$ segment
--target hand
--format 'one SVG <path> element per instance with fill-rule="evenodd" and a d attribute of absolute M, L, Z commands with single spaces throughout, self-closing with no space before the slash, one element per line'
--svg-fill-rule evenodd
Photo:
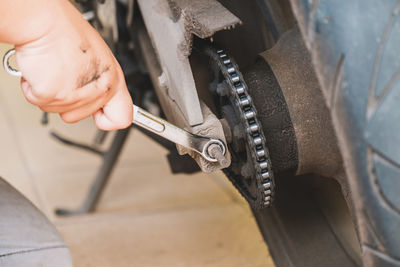
<path fill-rule="evenodd" d="M 80 13 L 67 1 L 57 1 L 59 5 L 59 12 L 54 20 L 49 20 L 51 26 L 39 38 L 23 44 L 16 45 L 16 58 L 19 70 L 22 72 L 21 87 L 26 98 L 29 102 L 40 107 L 44 111 L 58 113 L 65 122 L 73 123 L 92 115 L 98 128 L 105 130 L 113 130 L 128 127 L 132 121 L 132 101 L 126 86 L 122 71 L 118 63 L 105 43 L 93 27 L 83 19 Z"/>

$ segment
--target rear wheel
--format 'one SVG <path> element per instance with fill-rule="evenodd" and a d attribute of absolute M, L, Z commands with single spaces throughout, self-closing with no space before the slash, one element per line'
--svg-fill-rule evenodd
<path fill-rule="evenodd" d="M 224 52 L 205 52 L 211 57 L 207 66 L 212 69 L 212 81 L 209 87 L 214 99 L 215 113 L 225 122 L 228 145 L 232 156 L 232 165 L 224 172 L 250 204 L 277 266 L 356 266 L 362 263 L 360 246 L 348 206 L 342 190 L 348 191 L 342 168 L 340 155 L 331 123 L 329 111 L 326 106 L 307 51 L 303 43 L 298 29 L 293 29 L 283 36 L 276 46 L 268 52 L 257 58 L 255 63 L 240 72 L 233 59 Z M 253 148 L 254 138 L 259 138 L 259 133 L 251 131 L 249 125 L 254 123 L 262 126 L 265 144 L 271 154 L 266 154 L 268 162 L 272 161 L 274 175 L 269 175 L 259 183 L 257 167 L 261 160 L 252 157 L 249 151 Z M 257 198 L 267 191 L 273 199 L 272 208 L 263 208 Z M 250 110 L 256 113 L 257 120 L 249 123 L 244 114 Z M 309 172 L 319 173 L 319 175 L 294 175 Z M 240 92 L 238 98 L 236 94 L 230 92 Z M 241 77 L 233 82 L 236 76 Z M 317 159 L 325 161 L 320 163 Z M 298 113 L 302 116 L 293 115 Z"/>
<path fill-rule="evenodd" d="M 293 0 L 292 5 L 307 45 L 310 51 L 321 88 L 328 104 L 343 157 L 346 161 L 347 178 L 353 210 L 352 214 L 355 219 L 359 236 L 364 264 L 370 266 L 400 266 L 400 172 L 400 136 L 398 132 L 400 128 L 400 111 L 398 107 L 400 99 L 399 69 L 400 65 L 400 5 L 398 1 L 386 1 L 378 3 L 374 1 L 314 1 Z"/>
<path fill-rule="evenodd" d="M 343 197 L 340 185 L 333 179 L 311 175 L 305 175 L 297 177 L 287 176 L 278 177 L 277 182 L 276 201 L 271 209 L 263 211 L 254 211 L 255 217 L 273 258 L 277 266 L 360 266 L 362 261 L 360 246 L 352 220 L 351 214 Z"/>
<path fill-rule="evenodd" d="M 267 139 L 267 146 L 270 151 L 276 186 L 274 205 L 271 209 L 253 211 L 277 266 L 400 266 L 400 196 L 397 192 L 400 188 L 400 148 L 399 129 L 400 109 L 395 108 L 400 99 L 399 80 L 400 53 L 396 52 L 400 46 L 399 5 L 396 1 L 388 1 L 377 6 L 371 1 L 297 1 L 291 2 L 301 31 L 309 52 L 307 59 L 313 70 L 304 74 L 304 79 L 292 79 L 304 66 L 287 65 L 282 69 L 276 62 L 283 56 L 276 51 L 275 55 L 263 55 L 263 59 L 253 59 L 253 62 L 265 61 L 272 70 L 272 74 L 254 69 L 258 63 L 249 63 L 252 54 L 239 62 L 257 109 L 264 119 L 260 119 Z M 309 103 L 305 97 L 295 100 L 296 91 L 306 90 L 307 86 L 302 86 L 312 72 L 318 82 L 320 96 L 311 95 Z M 328 114 L 326 118 L 330 125 L 321 126 L 319 131 L 314 131 L 311 138 L 304 138 L 308 131 L 302 127 L 325 112 Z M 243 56 L 243 45 L 232 45 L 227 40 L 235 39 L 222 36 L 216 38 L 236 59 Z M 293 127 L 295 134 L 295 148 L 298 158 L 286 156 L 290 150 L 286 134 Z M 283 104 L 270 82 L 273 77 L 277 80 L 284 97 Z M 301 111 L 315 110 L 314 115 L 297 119 L 301 104 L 309 105 Z M 267 119 L 286 112 L 289 116 L 292 126 L 275 119 Z M 291 57 L 301 57 L 293 49 Z M 275 111 L 264 108 L 275 104 Z M 273 43 L 267 41 L 265 47 L 272 47 Z M 246 26 L 246 14 L 241 18 Z M 288 50 L 297 48 L 287 45 Z M 268 97 L 276 97 L 275 102 Z M 345 168 L 341 168 L 343 158 Z M 334 145 L 338 151 L 331 150 Z M 322 100 L 315 103 L 315 98 Z M 275 138 L 279 132 L 282 136 Z M 274 12 L 270 8 L 269 15 Z"/>
<path fill-rule="evenodd" d="M 262 209 L 258 206 L 253 206 L 255 216 L 277 266 L 395 266 L 399 264 L 400 254 L 400 197 L 398 193 L 400 172 L 400 134 L 400 110 L 396 106 L 400 99 L 399 78 L 400 54 L 395 52 L 400 46 L 399 4 L 393 0 L 377 4 L 371 0 L 310 1 L 306 0 L 279 0 L 219 0 L 223 4 L 243 21 L 243 26 L 227 31 L 218 32 L 213 38 L 225 51 L 236 60 L 253 101 L 264 133 L 266 146 L 269 150 L 275 184 L 272 208 Z M 230 169 L 235 173 L 226 172 L 237 187 L 244 186 L 240 191 L 253 199 L 265 198 L 259 190 L 263 183 L 252 179 L 253 174 L 245 161 L 252 160 L 243 142 L 246 132 L 233 130 L 242 122 L 228 100 L 222 103 L 207 101 L 207 84 L 204 90 L 196 83 L 199 95 L 227 124 L 227 138 L 231 143 L 230 151 L 237 149 L 238 155 Z M 293 30 L 297 35 L 288 39 L 289 30 L 295 27 L 295 20 L 291 13 L 292 7 L 295 12 L 298 25 L 301 31 Z M 157 58 L 153 56 L 148 62 L 156 65 Z M 195 77 L 199 72 L 193 63 L 192 67 Z M 210 68 L 209 61 L 201 67 Z"/>

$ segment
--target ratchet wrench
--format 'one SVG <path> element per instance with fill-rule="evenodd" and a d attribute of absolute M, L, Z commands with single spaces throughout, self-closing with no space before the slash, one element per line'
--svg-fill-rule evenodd
<path fill-rule="evenodd" d="M 226 153 L 226 146 L 224 142 L 219 139 L 196 135 L 177 127 L 174 125 L 154 115 L 135 105 L 133 105 L 133 119 L 132 123 L 136 125 L 144 128 L 156 134 L 177 144 L 193 151 L 201 155 L 206 160 L 210 162 L 219 162 L 223 167 L 226 163 L 225 155 Z M 15 50 L 11 49 L 4 55 L 3 62 L 4 69 L 11 75 L 21 77 L 22 73 L 10 66 L 9 61 L 10 57 L 15 54 Z"/>

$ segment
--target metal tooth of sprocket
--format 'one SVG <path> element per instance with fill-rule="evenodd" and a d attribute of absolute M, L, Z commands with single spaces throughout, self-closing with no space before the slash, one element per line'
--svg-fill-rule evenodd
<path fill-rule="evenodd" d="M 257 184 L 260 183 L 263 199 L 262 207 L 267 207 L 271 204 L 273 193 L 273 177 L 266 147 L 265 142 L 265 138 L 257 118 L 256 110 L 247 91 L 245 83 L 233 60 L 222 50 L 217 50 L 218 60 L 222 73 L 231 82 L 231 94 L 236 100 L 236 104 L 242 111 L 242 119 L 245 123 L 247 127 L 246 131 L 248 132 L 247 138 L 250 145 L 253 158 L 256 163 L 255 165 L 257 176 Z"/>

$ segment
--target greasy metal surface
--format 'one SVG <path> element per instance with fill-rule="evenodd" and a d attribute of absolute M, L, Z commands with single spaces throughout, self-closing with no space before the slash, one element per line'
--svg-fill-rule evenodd
<path fill-rule="evenodd" d="M 335 136 L 329 112 L 324 99 L 312 65 L 310 56 L 303 42 L 298 28 L 295 28 L 282 36 L 276 46 L 262 54 L 272 69 L 282 89 L 286 101 L 289 108 L 290 116 L 295 130 L 298 149 L 298 156 L 299 160 L 297 174 L 314 173 L 329 177 L 336 177 L 341 178 L 343 172 L 342 159 L 337 144 L 337 140 Z"/>
<path fill-rule="evenodd" d="M 298 168 L 298 154 L 296 136 L 294 128 L 290 116 L 289 109 L 286 102 L 281 88 L 272 70 L 264 58 L 258 57 L 255 63 L 243 72 L 244 78 L 248 86 L 250 94 L 258 111 L 258 118 L 261 122 L 263 127 L 267 146 L 269 151 L 274 173 L 278 179 L 282 174 L 295 174 Z"/>
<path fill-rule="evenodd" d="M 203 118 L 193 76 L 188 58 L 191 52 L 193 33 L 202 38 L 211 37 L 216 31 L 229 28 L 240 23 L 239 19 L 231 13 L 215 0 L 186 1 L 158 0 L 137 0 L 148 32 L 152 41 L 153 46 L 157 53 L 158 59 L 160 63 L 162 72 L 160 82 L 163 83 L 161 86 L 168 96 L 173 100 L 180 111 L 191 126 L 197 125 L 203 123 Z"/>
<path fill-rule="evenodd" d="M 198 135 L 212 137 L 216 139 L 219 139 L 226 144 L 226 141 L 222 125 L 218 118 L 214 115 L 204 102 L 200 101 L 201 110 L 204 117 L 204 123 L 190 128 L 185 128 L 193 133 Z M 228 149 L 225 156 L 227 161 L 223 162 L 223 167 L 218 161 L 217 163 L 209 162 L 199 155 L 180 146 L 178 146 L 178 152 L 181 154 L 188 154 L 194 158 L 201 168 L 203 172 L 211 172 L 220 169 L 224 168 L 230 165 L 231 161 L 231 156 Z"/>
<path fill-rule="evenodd" d="M 230 125 L 231 129 L 238 126 L 241 133 L 235 134 L 235 128 L 233 134 L 235 141 L 244 142 L 243 149 L 238 149 L 234 144 L 230 144 L 229 148 L 232 149 L 232 165 L 228 168 L 224 170 L 228 177 L 246 199 L 254 210 L 260 210 L 269 207 L 273 200 L 275 184 L 268 149 L 265 143 L 265 138 L 262 126 L 257 115 L 258 113 L 251 97 L 248 92 L 248 87 L 235 61 L 221 49 L 216 49 L 209 47 L 205 49 L 205 53 L 209 56 L 212 63 L 211 67 L 214 71 L 214 81 L 211 82 L 216 86 L 215 90 L 220 99 L 221 113 L 224 107 L 230 107 L 234 111 L 237 123 Z M 244 172 L 249 171 L 247 176 Z M 246 155 L 245 159 L 242 155 Z"/>
<path fill-rule="evenodd" d="M 200 101 L 200 107 L 204 121 L 202 124 L 192 127 L 185 118 L 174 101 L 167 94 L 166 89 L 161 86 L 159 79 L 161 72 L 161 68 L 159 64 L 155 53 L 152 47 L 149 37 L 144 29 L 138 31 L 139 46 L 147 68 L 150 74 L 154 88 L 163 110 L 168 120 L 177 126 L 195 134 L 204 136 L 213 137 L 220 140 L 226 144 L 226 140 L 222 126 L 218 119 L 202 101 Z M 203 172 L 211 172 L 222 168 L 222 166 L 218 163 L 209 162 L 199 155 L 191 151 L 180 146 L 176 146 L 180 154 L 188 154 L 194 158 L 201 168 Z M 231 159 L 229 151 L 227 151 L 225 156 L 227 160 L 226 165 L 230 165 Z"/>

